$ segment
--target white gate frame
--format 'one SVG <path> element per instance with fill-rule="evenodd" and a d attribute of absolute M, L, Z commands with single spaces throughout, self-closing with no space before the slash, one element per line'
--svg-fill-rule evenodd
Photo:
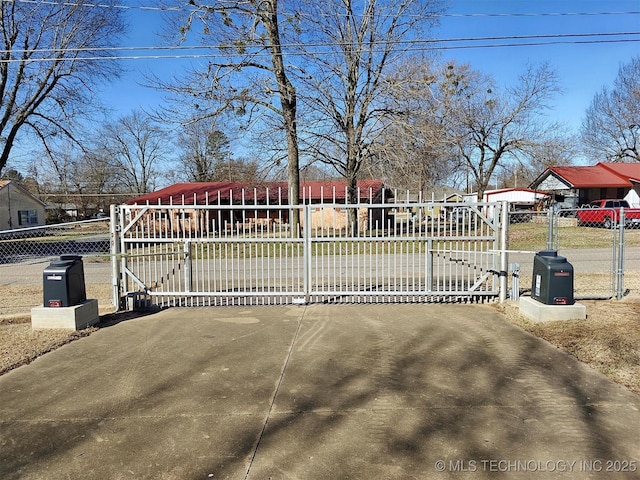
<path fill-rule="evenodd" d="M 180 205 L 124 205 L 111 207 L 113 302 L 123 309 L 150 304 L 196 306 L 207 305 L 304 304 L 322 302 L 455 302 L 505 300 L 507 295 L 508 245 L 508 202 L 473 204 L 427 202 L 411 203 L 360 203 L 353 205 L 338 203 L 305 204 L 297 206 L 281 205 L 220 204 L 194 205 L 184 203 Z M 300 208 L 303 229 L 293 235 L 287 222 L 292 208 Z M 358 225 L 344 220 L 356 217 Z"/>

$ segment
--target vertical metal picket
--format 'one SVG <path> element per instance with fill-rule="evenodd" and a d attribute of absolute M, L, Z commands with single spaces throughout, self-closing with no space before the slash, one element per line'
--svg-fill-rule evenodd
<path fill-rule="evenodd" d="M 257 204 L 255 189 L 253 194 L 234 194 L 216 202 L 197 203 L 196 199 L 162 205 L 125 205 L 113 208 L 114 225 L 120 225 L 121 231 L 114 231 L 113 259 L 114 296 L 146 294 L 162 305 L 219 305 L 306 304 L 314 302 L 379 302 L 482 301 L 507 295 L 500 271 L 505 271 L 505 223 L 508 219 L 496 204 L 477 205 L 429 204 L 390 201 L 377 203 L 371 198 L 360 198 L 354 203 L 345 203 L 346 195 L 333 193 L 332 201 L 311 202 L 309 198 L 297 206 L 278 203 Z M 288 224 L 295 207 L 303 220 L 297 232 Z M 432 212 L 427 221 L 422 218 L 425 210 Z"/>
<path fill-rule="evenodd" d="M 184 248 L 183 252 L 184 258 L 184 271 L 185 293 L 189 293 L 193 292 L 193 276 L 192 271 L 193 267 L 192 252 L 192 244 L 191 240 L 185 240 L 183 249 Z"/>
<path fill-rule="evenodd" d="M 501 205 L 500 224 L 500 258 L 499 281 L 499 298 L 501 303 L 505 302 L 507 297 L 508 289 L 508 248 L 509 211 L 508 201 L 503 201 Z"/>
<path fill-rule="evenodd" d="M 554 250 L 554 222 L 557 215 L 554 215 L 554 209 L 550 208 L 547 215 L 548 223 L 547 250 Z"/>
<path fill-rule="evenodd" d="M 121 285 L 120 254 L 121 250 L 120 237 L 120 219 L 121 209 L 115 205 L 110 205 L 110 246 L 112 273 L 112 303 L 116 311 L 119 311 L 121 307 L 120 296 L 121 298 Z"/>
<path fill-rule="evenodd" d="M 303 237 L 303 282 L 304 300 L 305 304 L 309 304 L 311 300 L 312 270 L 312 249 L 311 234 L 312 230 L 311 225 L 311 205 L 303 205 L 304 228 L 302 229 Z"/>
<path fill-rule="evenodd" d="M 624 294 L 624 267 L 625 245 L 625 226 L 626 224 L 624 207 L 620 207 L 619 224 L 619 230 L 617 271 L 616 300 L 621 300 Z"/>

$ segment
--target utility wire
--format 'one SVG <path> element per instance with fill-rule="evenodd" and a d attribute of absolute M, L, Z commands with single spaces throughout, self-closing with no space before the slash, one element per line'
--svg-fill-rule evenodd
<path fill-rule="evenodd" d="M 512 43 L 476 45 L 440 46 L 429 47 L 429 51 L 459 50 L 468 49 L 492 48 L 524 47 L 558 45 L 565 44 L 580 45 L 597 44 L 634 43 L 640 42 L 640 39 L 619 39 L 617 40 L 599 40 L 540 42 Z M 149 60 L 172 59 L 191 59 L 212 58 L 221 55 L 201 54 L 186 54 L 182 55 L 141 55 L 119 56 L 100 56 L 68 58 L 41 58 L 34 60 L 29 60 L 30 63 L 54 61 L 86 61 L 109 60 Z M 424 48 L 411 48 L 404 51 L 409 52 L 419 52 L 428 50 Z M 0 64 L 5 63 L 24 61 L 17 59 L 15 60 L 0 60 Z M 315 52 L 314 55 L 325 54 L 332 54 L 335 52 Z M 268 57 L 266 52 L 261 56 Z"/>
<path fill-rule="evenodd" d="M 3 3 L 18 3 L 61 6 L 74 7 L 101 8 L 127 10 L 155 11 L 160 12 L 185 11 L 195 11 L 199 8 L 195 6 L 182 6 L 170 7 L 156 6 L 108 4 L 96 3 L 58 2 L 51 0 L 0 0 Z M 440 14 L 436 13 L 428 15 L 435 18 L 496 17 L 551 17 L 574 16 L 624 15 L 631 15 L 640 14 L 640 11 L 628 11 L 624 12 L 616 11 L 608 12 L 551 12 L 529 13 L 444 13 Z M 328 16 L 332 14 L 319 14 Z M 288 12 L 279 12 L 285 14 Z"/>
<path fill-rule="evenodd" d="M 440 39 L 413 40 L 379 43 L 385 45 L 414 45 L 405 51 L 442 50 L 536 46 L 543 46 L 565 44 L 572 44 L 576 45 L 587 44 L 630 43 L 640 41 L 640 32 L 610 32 L 608 33 L 569 34 L 530 35 L 510 36 L 475 37 L 468 37 Z M 152 59 L 187 59 L 220 57 L 229 58 L 225 53 L 210 53 L 142 55 L 115 55 L 63 58 L 56 57 L 46 58 L 31 58 L 25 61 L 32 62 L 92 60 L 129 60 Z M 223 48 L 217 45 L 200 45 L 186 46 L 107 47 L 87 48 L 69 48 L 64 51 L 71 53 L 88 52 L 92 53 L 103 52 L 109 53 L 116 52 L 134 52 L 219 50 Z M 44 54 L 58 51 L 52 47 L 51 49 L 20 50 L 0 50 L 0 53 L 21 53 Z M 316 47 L 325 48 L 334 46 L 322 43 L 315 44 L 282 44 L 283 49 L 306 48 Z M 457 43 L 459 42 L 502 42 L 465 45 L 439 45 L 443 43 Z M 5 60 L 0 60 L 0 63 L 7 63 L 24 62 L 23 58 L 12 58 Z M 330 51 L 314 52 L 315 55 L 328 54 L 334 54 Z M 254 54 L 253 56 L 271 56 L 268 52 Z M 637 37 L 633 38 L 602 39 L 602 37 L 615 37 Z M 298 52 L 291 52 L 286 56 L 294 56 L 303 54 Z M 530 42 L 520 42 L 520 40 L 538 40 Z M 507 41 L 512 43 L 501 43 Z"/>
<path fill-rule="evenodd" d="M 20 3 L 27 4 L 46 5 L 70 7 L 102 8 L 110 9 L 127 10 L 159 11 L 182 11 L 186 9 L 182 7 L 132 6 L 126 5 L 90 3 L 59 2 L 48 0 L 0 0 L 3 3 Z"/>
<path fill-rule="evenodd" d="M 554 34 L 515 35 L 503 36 L 473 37 L 463 37 L 443 39 L 423 39 L 371 42 L 372 45 L 381 44 L 385 45 L 404 44 L 410 45 L 461 42 L 496 41 L 511 40 L 546 39 L 555 39 L 593 37 L 628 36 L 640 35 L 640 32 L 597 32 L 595 33 Z M 199 50 L 206 49 L 210 50 L 225 49 L 219 45 L 206 45 L 150 46 L 95 47 L 64 48 L 64 52 L 107 52 L 168 50 L 172 51 L 181 50 Z M 313 43 L 282 43 L 281 47 L 285 49 L 294 48 L 300 48 L 341 46 L 341 44 Z M 60 51 L 56 48 L 43 48 L 39 49 L 22 49 L 0 50 L 0 54 L 5 53 L 46 53 Z"/>

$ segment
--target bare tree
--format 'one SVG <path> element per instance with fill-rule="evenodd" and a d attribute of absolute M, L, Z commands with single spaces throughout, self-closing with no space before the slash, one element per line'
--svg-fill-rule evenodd
<path fill-rule="evenodd" d="M 526 186 L 532 182 L 547 168 L 553 166 L 564 166 L 573 164 L 575 159 L 579 154 L 580 148 L 574 135 L 569 131 L 558 126 L 558 128 L 551 132 L 542 140 L 537 142 L 527 149 L 525 157 L 519 156 L 517 159 L 517 164 L 511 168 L 517 175 L 520 175 L 520 180 L 516 179 L 517 186 Z"/>
<path fill-rule="evenodd" d="M 396 188 L 425 194 L 436 186 L 444 184 L 451 176 L 455 168 L 455 156 L 451 151 L 451 146 L 446 143 L 444 135 L 437 135 L 441 133 L 440 126 L 431 119 L 425 118 L 417 118 L 417 123 L 407 123 L 403 121 L 394 122 L 386 128 L 376 143 L 371 146 L 371 156 L 364 162 L 362 170 L 366 171 L 371 178 L 384 178 L 387 185 Z"/>
<path fill-rule="evenodd" d="M 208 119 L 186 124 L 176 140 L 183 151 L 179 160 L 180 167 L 188 181 L 197 182 L 208 182 L 216 180 L 215 165 L 220 162 L 230 158 L 229 141 L 226 135 L 218 129 L 216 124 Z"/>
<path fill-rule="evenodd" d="M 309 0 L 302 2 L 298 15 L 302 37 L 310 39 L 310 46 L 304 47 L 304 74 L 300 77 L 305 86 L 304 102 L 316 115 L 314 119 L 306 122 L 305 138 L 310 139 L 309 146 L 318 159 L 334 167 L 348 182 L 349 201 L 356 201 L 356 181 L 362 166 L 373 155 L 372 144 L 378 140 L 387 123 L 385 119 L 393 113 L 381 101 L 388 96 L 385 74 L 407 51 L 416 38 L 426 39 L 430 28 L 436 21 L 441 2 L 437 0 L 372 0 L 363 3 L 350 0 L 328 0 L 320 3 Z"/>
<path fill-rule="evenodd" d="M 105 151 L 89 151 L 83 153 L 81 160 L 81 169 L 80 173 L 85 184 L 84 191 L 93 199 L 92 204 L 97 210 L 101 210 L 105 213 L 108 212 L 110 204 L 122 200 L 123 190 L 118 180 L 117 169 Z"/>
<path fill-rule="evenodd" d="M 581 136 L 587 154 L 603 161 L 640 161 L 640 56 L 636 56 L 627 64 L 621 66 L 614 84 L 614 88 L 610 90 L 605 87 L 595 95 L 587 111 L 581 127 Z"/>
<path fill-rule="evenodd" d="M 262 179 L 258 162 L 242 159 L 237 159 L 229 158 L 216 162 L 214 169 L 214 181 L 244 182 L 243 183 L 255 184 L 259 183 Z"/>
<path fill-rule="evenodd" d="M 452 75 L 451 92 L 455 95 L 447 134 L 453 139 L 467 174 L 473 182 L 479 198 L 483 196 L 497 168 L 514 162 L 531 154 L 533 147 L 544 143 L 558 127 L 547 120 L 543 113 L 549 108 L 548 102 L 558 90 L 556 74 L 546 64 L 536 69 L 529 67 L 520 77 L 516 85 L 500 90 L 489 77 L 476 76 L 474 82 L 465 82 L 464 76 Z"/>
<path fill-rule="evenodd" d="M 386 144 L 384 157 L 392 177 L 406 175 L 412 189 L 419 189 L 427 183 L 433 184 L 444 179 L 466 187 L 467 191 L 478 189 L 481 195 L 490 183 L 499 184 L 501 176 L 503 184 L 524 186 L 529 183 L 548 165 L 569 164 L 576 154 L 575 143 L 565 130 L 547 120 L 544 115 L 548 100 L 557 89 L 554 74 L 545 65 L 536 70 L 529 68 L 514 88 L 498 90 L 492 79 L 467 65 L 459 65 L 454 62 L 440 64 L 429 59 L 411 58 L 385 79 L 392 87 L 392 95 L 388 101 L 398 113 L 392 117 Z"/>
<path fill-rule="evenodd" d="M 96 149 L 106 155 L 110 157 L 115 170 L 115 175 L 119 182 L 128 193 L 143 194 L 152 191 L 156 188 L 160 176 L 162 165 L 168 159 L 170 151 L 170 142 L 167 132 L 160 128 L 150 117 L 139 111 L 135 111 L 131 114 L 124 116 L 112 123 L 107 124 L 101 132 Z"/>
<path fill-rule="evenodd" d="M 278 0 L 218 0 L 208 3 L 202 3 L 197 0 L 189 0 L 187 17 L 178 19 L 180 31 L 185 35 L 195 32 L 201 32 L 207 45 L 215 45 L 218 55 L 212 56 L 205 71 L 194 71 L 186 84 L 163 85 L 170 91 L 191 97 L 199 118 L 215 115 L 224 110 L 231 110 L 240 115 L 249 115 L 249 124 L 258 113 L 273 114 L 279 118 L 286 138 L 286 155 L 290 196 L 289 200 L 292 205 L 299 204 L 299 154 L 297 124 L 297 94 L 290 78 L 283 48 L 280 13 Z M 299 226 L 299 210 L 293 208 L 291 222 Z"/>
<path fill-rule="evenodd" d="M 68 140 L 64 142 L 57 143 L 55 149 L 48 149 L 39 157 L 33 160 L 31 167 L 32 171 L 36 173 L 36 177 L 39 185 L 39 193 L 51 196 L 55 195 L 55 202 L 61 204 L 70 202 L 70 196 L 77 193 L 75 186 L 82 178 L 81 171 L 81 151 L 72 141 Z"/>
<path fill-rule="evenodd" d="M 13 168 L 6 170 L 0 177 L 1 180 L 9 180 L 13 181 L 20 182 L 20 183 L 24 181 L 24 176 L 19 171 L 14 168 Z"/>
<path fill-rule="evenodd" d="M 0 53 L 0 135 L 3 141 L 0 150 L 0 172 L 4 167 L 20 135 L 30 133 L 35 135 L 48 150 L 53 140 L 60 137 L 75 138 L 74 122 L 86 116 L 93 108 L 92 96 L 96 85 L 117 75 L 119 71 L 116 62 L 90 60 L 110 55 L 108 51 L 98 49 L 114 46 L 118 36 L 124 32 L 124 24 L 121 18 L 121 10 L 108 8 L 109 0 L 101 8 L 91 4 L 86 4 L 81 0 L 73 3 L 61 2 L 34 2 L 4 1 L 0 2 L 2 48 Z"/>
<path fill-rule="evenodd" d="M 446 133 L 448 118 L 451 114 L 450 96 L 445 95 L 444 85 L 449 85 L 449 65 L 440 65 L 433 59 L 421 57 L 409 57 L 397 65 L 385 78 L 389 95 L 385 102 L 388 110 L 395 113 L 386 119 L 388 123 L 378 142 L 373 145 L 372 149 L 375 153 L 375 158 L 366 165 L 376 176 L 386 178 L 388 183 L 395 187 L 425 193 L 430 189 L 446 182 L 456 170 L 456 156 L 453 143 Z"/>
<path fill-rule="evenodd" d="M 195 182 L 231 181 L 255 183 L 261 179 L 259 162 L 242 159 L 234 159 L 229 147 L 231 142 L 225 133 L 217 129 L 217 125 L 208 119 L 187 124 L 178 139 L 178 145 L 182 147 L 183 152 L 179 160 L 179 164 L 184 180 Z"/>
<path fill-rule="evenodd" d="M 48 203 L 58 205 L 58 212 L 49 217 L 50 220 L 64 221 L 70 219 L 65 212 L 71 204 L 81 219 L 95 214 L 98 209 L 107 209 L 112 199 L 112 194 L 119 190 L 114 169 L 107 158 L 101 157 L 99 152 L 92 151 L 85 146 L 81 147 L 71 141 L 57 143 L 55 149 L 47 151 L 32 161 L 29 167 L 29 182 L 34 192 L 46 199 Z"/>

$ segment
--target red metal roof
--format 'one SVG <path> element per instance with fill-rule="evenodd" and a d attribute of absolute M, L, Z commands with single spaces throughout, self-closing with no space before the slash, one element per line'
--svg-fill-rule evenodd
<path fill-rule="evenodd" d="M 210 203 L 216 202 L 218 198 L 228 200 L 229 197 L 242 199 L 242 189 L 247 185 L 233 182 L 194 182 L 192 183 L 178 183 L 151 193 L 146 194 L 131 200 L 126 203 L 131 204 L 160 204 L 164 205 L 173 204 L 179 205 L 184 204 L 203 204 L 207 203 L 207 198 Z"/>
<path fill-rule="evenodd" d="M 335 200 L 344 200 L 347 196 L 347 181 L 333 180 L 331 181 L 313 181 L 301 182 L 300 187 L 300 192 L 301 199 L 315 201 L 323 200 L 327 202 Z M 361 199 L 366 201 L 377 196 L 384 186 L 383 182 L 378 180 L 362 180 L 357 182 L 357 188 Z"/>
<path fill-rule="evenodd" d="M 563 166 L 549 167 L 548 171 L 556 176 L 561 178 L 575 188 L 606 188 L 631 187 L 630 178 L 640 178 L 640 164 L 627 164 L 599 163 L 594 166 Z M 546 179 L 546 174 L 542 176 Z"/>
<path fill-rule="evenodd" d="M 616 174 L 623 177 L 636 182 L 640 182 L 640 163 L 599 163 L 602 167 L 612 171 Z"/>
<path fill-rule="evenodd" d="M 237 182 L 193 182 L 191 183 L 178 183 L 154 192 L 143 195 L 127 202 L 129 204 L 159 204 L 164 205 L 173 204 L 177 205 L 210 204 L 221 203 L 248 204 L 257 203 L 261 204 L 268 203 L 276 205 L 288 202 L 288 182 L 269 182 L 257 185 Z M 319 181 L 300 182 L 300 200 L 307 202 L 314 202 L 323 201 L 328 203 L 335 201 L 343 202 L 346 197 L 347 182 L 339 180 Z M 357 181 L 360 198 L 365 201 L 378 196 L 384 185 L 382 181 L 376 180 Z"/>

